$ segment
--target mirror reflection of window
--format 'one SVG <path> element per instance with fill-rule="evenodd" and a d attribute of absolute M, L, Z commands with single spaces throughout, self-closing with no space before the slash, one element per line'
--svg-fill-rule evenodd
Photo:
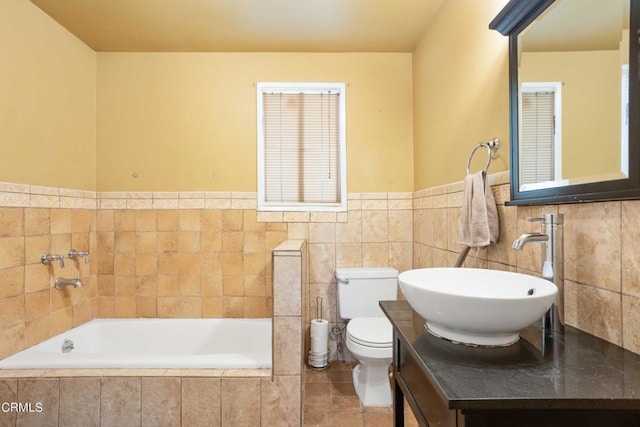
<path fill-rule="evenodd" d="M 629 64 L 622 64 L 621 89 L 621 166 L 621 171 L 623 175 L 628 176 L 629 172 L 628 146 L 629 136 Z"/>
<path fill-rule="evenodd" d="M 531 146 L 518 149 L 524 156 L 520 161 L 520 191 L 559 186 L 620 179 L 628 176 L 628 130 L 627 111 L 628 85 L 625 81 L 624 69 L 629 64 L 629 0 L 557 0 L 518 35 L 518 76 L 521 90 L 519 97 L 524 96 L 524 82 L 562 82 L 562 128 L 557 127 L 555 136 L 562 139 L 562 150 L 554 149 L 550 151 L 549 138 L 538 141 L 536 150 L 542 157 L 538 159 L 527 158 L 527 153 L 533 153 Z M 519 129 L 519 144 L 543 132 L 538 129 L 530 136 L 525 129 Z M 519 109 L 526 105 L 519 98 Z M 520 116 L 528 112 L 519 110 Z M 556 120 L 560 110 L 556 109 Z"/>
<path fill-rule="evenodd" d="M 519 157 L 520 161 L 520 185 L 530 187 L 535 184 L 562 179 L 561 147 L 562 141 L 561 122 L 562 82 L 523 82 L 521 90 Z"/>

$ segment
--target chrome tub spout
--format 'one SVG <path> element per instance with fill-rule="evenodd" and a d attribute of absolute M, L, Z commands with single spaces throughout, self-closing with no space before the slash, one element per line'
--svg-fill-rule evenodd
<path fill-rule="evenodd" d="M 74 278 L 76 279 L 57 277 L 54 285 L 56 289 L 61 290 L 68 286 L 72 286 L 76 288 L 82 287 L 83 284 L 81 279 L 79 278 Z"/>

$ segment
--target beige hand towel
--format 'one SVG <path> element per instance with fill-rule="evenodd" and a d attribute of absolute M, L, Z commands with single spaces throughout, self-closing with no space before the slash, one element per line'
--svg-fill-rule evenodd
<path fill-rule="evenodd" d="M 488 185 L 484 171 L 480 171 L 474 174 L 466 175 L 464 182 L 464 196 L 461 214 L 459 231 L 458 236 L 458 242 L 466 246 L 478 248 L 479 247 L 484 247 L 497 242 L 499 237 L 499 226 L 497 209 L 491 189 Z"/>

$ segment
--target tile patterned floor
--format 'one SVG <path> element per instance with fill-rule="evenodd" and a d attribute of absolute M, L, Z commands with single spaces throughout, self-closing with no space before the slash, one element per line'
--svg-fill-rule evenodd
<path fill-rule="evenodd" d="M 393 427 L 392 407 L 366 407 L 362 406 L 356 394 L 352 380 L 352 369 L 354 364 L 343 362 L 332 362 L 328 369 L 320 371 L 313 370 L 306 368 L 305 397 L 303 406 L 304 416 L 304 427 Z M 410 427 L 418 427 L 417 423 L 411 412 L 405 412 L 405 426 Z"/>

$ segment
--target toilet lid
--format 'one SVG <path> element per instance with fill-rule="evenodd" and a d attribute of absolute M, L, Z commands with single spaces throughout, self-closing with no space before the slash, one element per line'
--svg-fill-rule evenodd
<path fill-rule="evenodd" d="M 347 335 L 355 342 L 365 346 L 383 348 L 392 346 L 392 336 L 393 336 L 391 323 L 385 318 L 379 317 L 373 318 L 358 318 L 350 320 L 347 326 Z"/>

